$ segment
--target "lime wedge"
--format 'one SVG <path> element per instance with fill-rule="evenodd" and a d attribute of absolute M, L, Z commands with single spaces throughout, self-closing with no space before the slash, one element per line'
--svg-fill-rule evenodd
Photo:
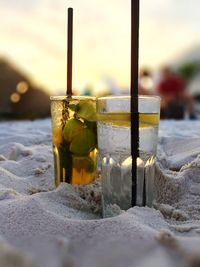
<path fill-rule="evenodd" d="M 70 151 L 76 155 L 83 156 L 87 156 L 89 152 L 93 150 L 95 146 L 95 137 L 93 133 L 90 129 L 86 128 L 84 128 L 75 136 L 74 137 L 70 144 Z"/>
<path fill-rule="evenodd" d="M 79 108 L 77 112 L 76 113 L 77 117 L 88 121 L 96 121 L 96 108 L 95 103 L 94 103 L 90 101 L 90 102 L 86 100 L 84 100 L 79 102 Z"/>
<path fill-rule="evenodd" d="M 97 121 L 98 121 L 111 124 L 115 126 L 131 127 L 130 126 L 131 114 L 127 112 L 114 112 L 112 113 L 101 113 L 97 114 Z M 156 126 L 159 124 L 160 117 L 158 113 L 139 113 L 139 126 L 140 128 Z"/>
<path fill-rule="evenodd" d="M 68 142 L 71 142 L 74 137 L 79 134 L 79 133 L 84 127 L 84 125 L 80 120 L 76 119 L 69 119 L 71 120 L 67 121 L 63 130 L 63 135 L 64 139 Z"/>
<path fill-rule="evenodd" d="M 79 104 L 69 104 L 69 109 L 76 112 L 76 110 L 77 112 L 79 108 Z"/>
<path fill-rule="evenodd" d="M 74 168 L 79 172 L 83 169 L 87 172 L 91 173 L 94 172 L 95 168 L 95 165 L 93 160 L 89 157 L 83 157 L 73 156 L 73 168 Z"/>

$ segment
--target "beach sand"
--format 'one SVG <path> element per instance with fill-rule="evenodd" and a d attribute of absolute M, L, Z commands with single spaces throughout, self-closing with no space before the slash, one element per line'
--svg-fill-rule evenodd
<path fill-rule="evenodd" d="M 157 164 L 155 181 L 157 190 L 156 209 L 145 207 L 141 208 L 137 207 L 130 209 L 126 212 L 116 209 L 117 216 L 106 219 L 101 219 L 101 195 L 99 181 L 87 186 L 76 187 L 66 184 L 62 184 L 54 190 L 53 171 L 53 159 L 51 143 L 51 127 L 50 120 L 15 122 L 0 122 L 0 267 L 7 267 L 123 267 L 174 267 L 184 266 L 193 267 L 200 266 L 200 156 L 200 121 L 162 121 L 160 126 Z"/>

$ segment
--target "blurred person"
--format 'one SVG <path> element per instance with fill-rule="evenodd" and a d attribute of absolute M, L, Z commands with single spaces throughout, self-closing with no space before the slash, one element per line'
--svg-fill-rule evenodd
<path fill-rule="evenodd" d="M 85 96 L 92 96 L 93 94 L 93 90 L 91 85 L 87 85 L 83 90 L 82 95 Z"/>
<path fill-rule="evenodd" d="M 142 68 L 140 69 L 139 78 L 139 94 L 144 95 L 149 95 L 154 94 L 154 82 L 152 73 L 150 69 L 148 68 Z"/>
<path fill-rule="evenodd" d="M 190 119 L 194 119 L 196 118 L 194 112 L 194 102 L 192 96 L 188 95 L 185 88 L 185 83 L 182 77 L 176 74 L 168 67 L 164 67 L 162 70 L 161 75 L 161 79 L 158 84 L 157 87 L 157 93 L 160 95 L 161 99 L 161 118 L 172 119 L 184 119 L 186 110 L 188 112 L 189 116 Z"/>
<path fill-rule="evenodd" d="M 149 95 L 150 94 L 139 82 L 139 86 L 138 91 L 139 89 L 138 93 L 139 91 L 139 95 Z"/>

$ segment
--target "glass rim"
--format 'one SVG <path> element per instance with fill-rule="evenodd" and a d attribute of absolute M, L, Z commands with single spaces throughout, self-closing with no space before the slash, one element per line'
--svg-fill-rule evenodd
<path fill-rule="evenodd" d="M 118 100 L 123 99 L 123 100 L 127 99 L 130 100 L 131 96 L 129 95 L 117 95 L 115 96 L 110 96 L 98 97 L 97 100 Z M 150 99 L 161 100 L 161 97 L 156 95 L 138 95 L 138 99 Z"/>
<path fill-rule="evenodd" d="M 72 100 L 88 100 L 86 99 L 92 100 L 96 100 L 96 97 L 92 96 L 75 96 L 77 95 L 68 96 L 64 95 L 66 96 L 50 96 L 50 100 L 52 101 L 57 100 L 55 101 L 67 100 L 65 99 Z"/>

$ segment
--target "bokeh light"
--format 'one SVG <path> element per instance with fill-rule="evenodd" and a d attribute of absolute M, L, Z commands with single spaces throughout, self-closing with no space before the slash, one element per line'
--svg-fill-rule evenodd
<path fill-rule="evenodd" d="M 18 103 L 20 101 L 21 97 L 18 93 L 13 93 L 12 95 L 11 93 L 10 100 L 12 103 Z"/>
<path fill-rule="evenodd" d="M 27 82 L 26 81 L 22 81 L 18 83 L 16 87 L 17 92 L 20 94 L 25 94 L 28 90 L 29 86 Z"/>

